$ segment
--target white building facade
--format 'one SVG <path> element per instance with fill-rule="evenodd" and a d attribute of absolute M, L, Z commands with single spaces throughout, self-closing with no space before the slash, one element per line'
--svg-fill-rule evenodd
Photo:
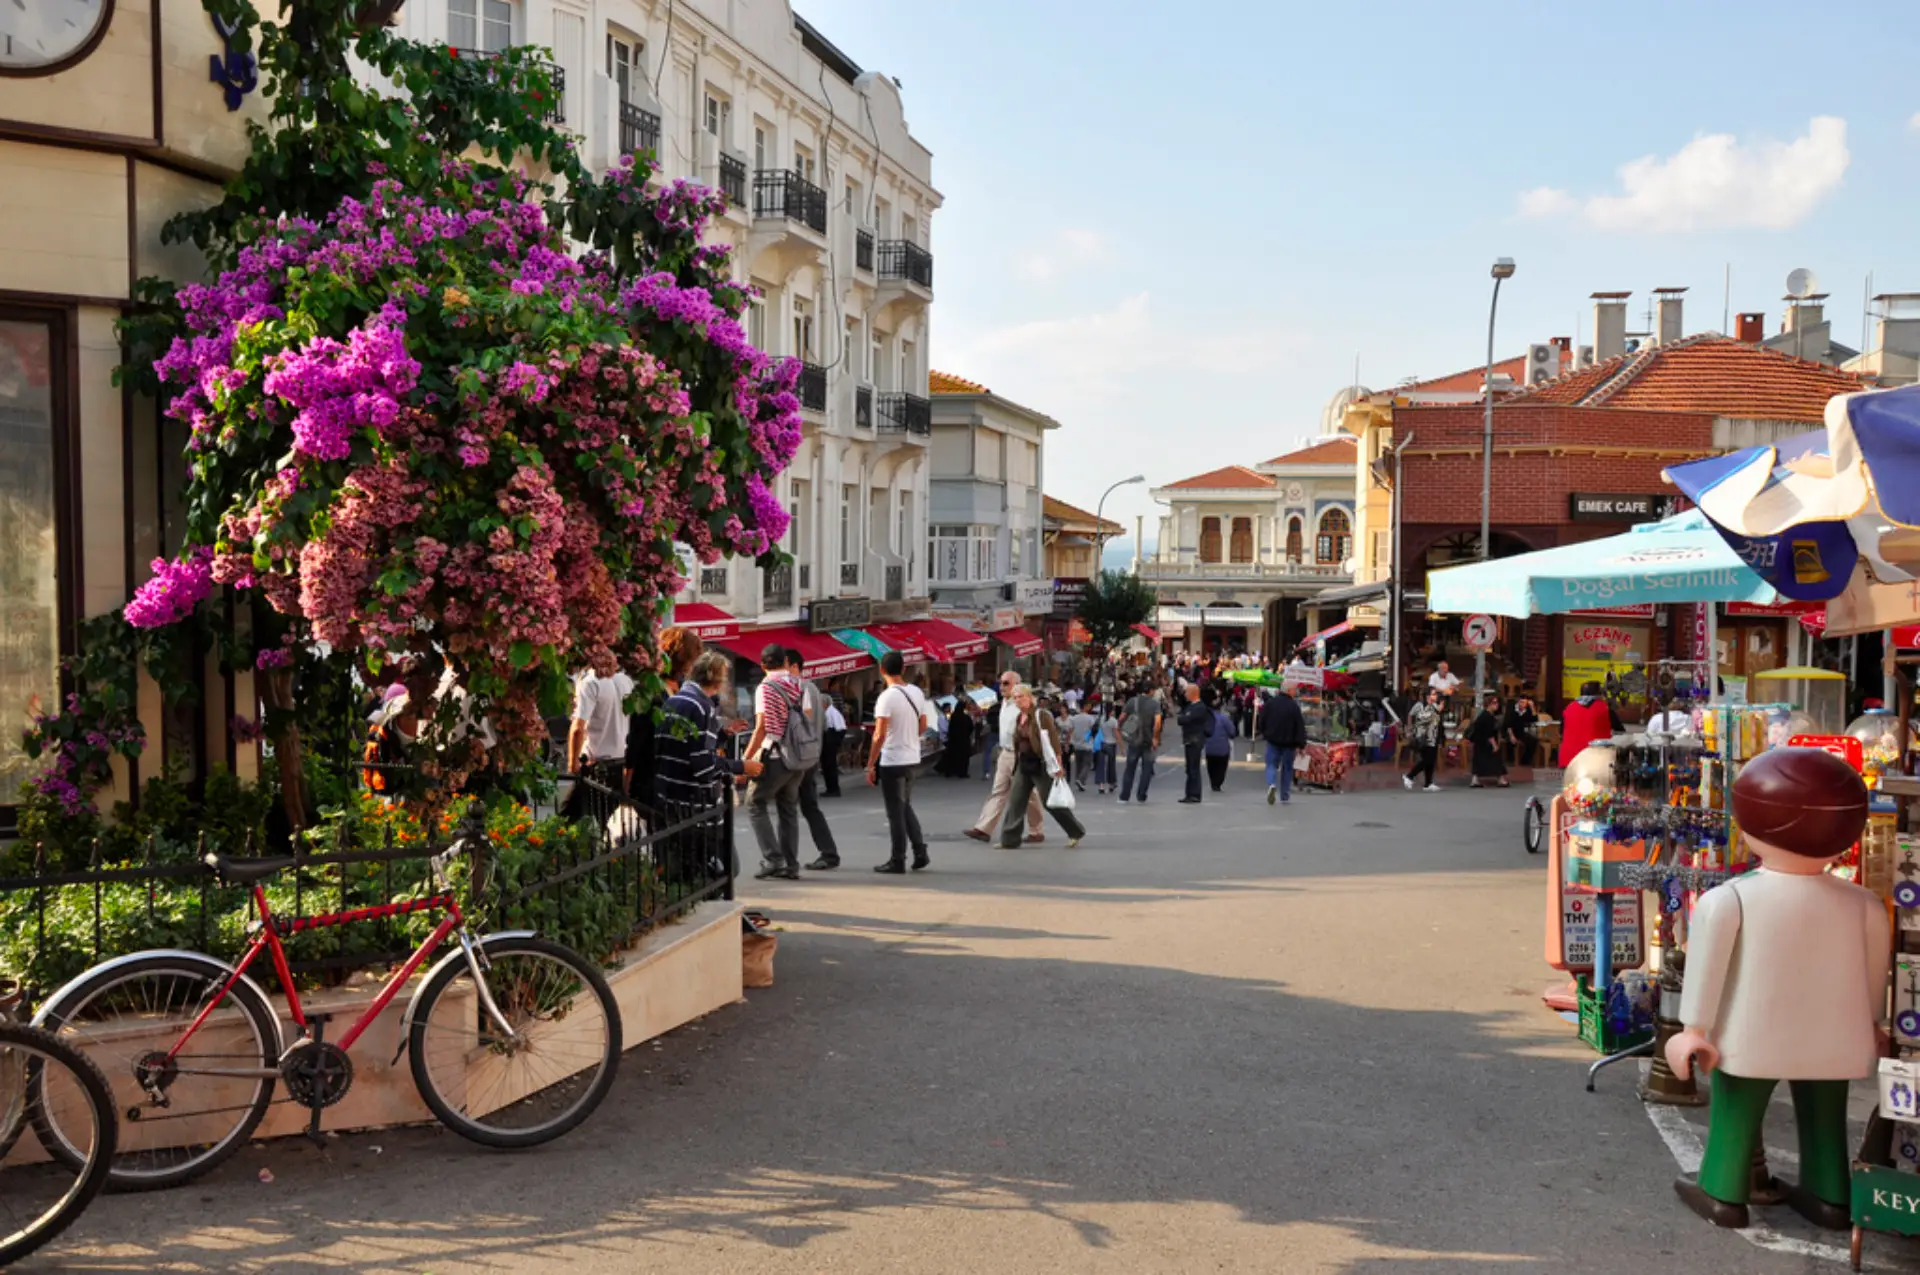
<path fill-rule="evenodd" d="M 736 560 L 698 569 L 683 600 L 718 607 L 748 629 L 793 625 L 815 599 L 871 599 L 875 620 L 908 618 L 926 609 L 930 412 L 927 359 L 932 282 L 931 219 L 942 200 L 931 184 L 931 153 L 910 135 L 895 81 L 857 66 L 781 0 L 416 0 L 401 11 L 399 34 L 485 55 L 519 43 L 548 47 L 563 79 L 561 115 L 589 168 L 603 172 L 629 153 L 654 152 L 661 181 L 688 178 L 723 190 L 729 206 L 709 238 L 732 245 L 737 275 L 763 293 L 749 317 L 750 337 L 764 351 L 800 359 L 805 441 L 780 483 L 794 521 L 785 544 L 794 564 L 767 572 Z"/>

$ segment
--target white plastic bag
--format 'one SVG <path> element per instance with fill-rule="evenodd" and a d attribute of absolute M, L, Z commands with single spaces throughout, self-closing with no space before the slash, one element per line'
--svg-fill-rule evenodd
<path fill-rule="evenodd" d="M 1055 779 L 1045 802 L 1049 808 L 1061 810 L 1074 810 L 1076 805 L 1072 784 L 1063 776 Z"/>

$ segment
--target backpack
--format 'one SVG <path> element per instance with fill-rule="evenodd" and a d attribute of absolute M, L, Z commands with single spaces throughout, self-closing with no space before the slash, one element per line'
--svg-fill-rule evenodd
<path fill-rule="evenodd" d="M 1152 739 L 1154 721 L 1158 715 L 1159 707 L 1152 697 L 1144 694 L 1136 696 L 1127 705 L 1128 714 L 1122 726 L 1122 736 L 1128 744 L 1137 748 L 1149 746 Z M 1143 704 L 1146 711 L 1139 711 Z"/>
<path fill-rule="evenodd" d="M 823 713 L 817 692 L 810 682 L 800 682 L 795 691 L 780 740 L 782 763 L 790 771 L 804 771 L 820 765 L 822 750 Z"/>

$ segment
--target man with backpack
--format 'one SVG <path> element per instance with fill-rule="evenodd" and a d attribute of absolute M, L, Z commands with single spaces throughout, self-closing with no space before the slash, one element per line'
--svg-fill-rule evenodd
<path fill-rule="evenodd" d="M 1120 731 L 1127 748 L 1125 768 L 1120 787 L 1120 800 L 1125 803 L 1133 799 L 1136 773 L 1139 779 L 1138 800 L 1145 803 L 1154 768 L 1155 754 L 1160 745 L 1164 719 L 1161 701 L 1143 681 L 1137 691 L 1126 703 L 1122 711 Z"/>
<path fill-rule="evenodd" d="M 755 693 L 756 723 L 745 756 L 761 763 L 762 773 L 754 783 L 747 803 L 749 817 L 763 860 L 755 879 L 800 879 L 798 858 L 800 787 L 810 770 L 818 765 L 823 724 L 816 695 L 812 716 L 806 710 L 808 699 L 805 685 L 787 670 L 787 653 L 781 645 L 771 643 L 764 648 L 759 662 L 766 675 Z M 768 809 L 771 804 L 778 818 L 778 833 Z"/>

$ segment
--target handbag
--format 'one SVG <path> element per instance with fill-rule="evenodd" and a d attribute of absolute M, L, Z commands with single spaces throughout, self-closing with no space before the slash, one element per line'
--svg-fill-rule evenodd
<path fill-rule="evenodd" d="M 1063 779 L 1054 782 L 1044 804 L 1050 809 L 1070 811 L 1075 810 L 1076 804 L 1072 785 Z"/>

